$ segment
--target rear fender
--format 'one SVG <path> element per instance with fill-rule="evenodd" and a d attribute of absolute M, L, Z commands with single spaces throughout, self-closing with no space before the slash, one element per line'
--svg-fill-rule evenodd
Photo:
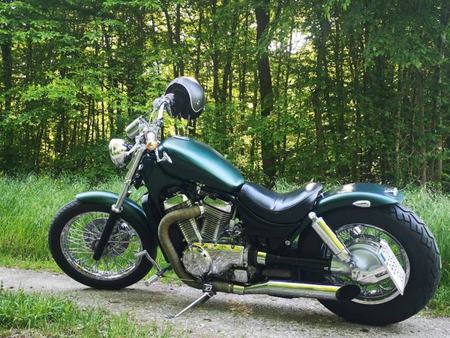
<path fill-rule="evenodd" d="M 367 183 L 355 183 L 353 184 L 348 184 L 327 192 L 323 194 L 314 207 L 314 211 L 318 214 L 323 214 L 331 210 L 347 206 L 366 207 L 378 207 L 388 205 L 392 205 L 400 203 L 404 198 L 403 193 L 399 192 L 398 189 L 377 184 Z"/>

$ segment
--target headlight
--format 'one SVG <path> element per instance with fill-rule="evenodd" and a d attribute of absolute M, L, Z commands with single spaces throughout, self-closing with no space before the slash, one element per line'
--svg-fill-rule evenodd
<path fill-rule="evenodd" d="M 109 151 L 110 157 L 112 161 L 117 167 L 121 168 L 125 166 L 126 164 L 125 162 L 127 158 L 128 146 L 127 148 L 125 140 L 121 139 L 112 139 L 109 143 Z"/>

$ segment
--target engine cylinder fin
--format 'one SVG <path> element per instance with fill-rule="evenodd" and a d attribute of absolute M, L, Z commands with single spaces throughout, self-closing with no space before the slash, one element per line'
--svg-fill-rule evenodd
<path fill-rule="evenodd" d="M 229 223 L 232 215 L 231 212 L 226 211 L 205 203 L 204 205 L 205 209 L 203 225 L 201 232 L 201 235 L 204 241 L 209 242 L 217 242 L 220 237 Z"/>
<path fill-rule="evenodd" d="M 191 218 L 177 223 L 187 243 L 190 244 L 197 242 L 202 242 L 202 237 L 198 228 L 197 222 L 195 218 Z M 170 203 L 166 209 L 166 214 L 176 210 L 192 207 L 192 202 L 183 195 L 182 196 L 184 201 L 175 205 L 171 206 Z"/>

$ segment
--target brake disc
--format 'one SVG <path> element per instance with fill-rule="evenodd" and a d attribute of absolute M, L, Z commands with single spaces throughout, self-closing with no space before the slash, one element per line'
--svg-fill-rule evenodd
<path fill-rule="evenodd" d="M 118 221 L 115 226 L 112 234 L 103 254 L 103 255 L 111 257 L 115 257 L 120 255 L 125 252 L 128 247 L 131 236 L 131 232 L 129 227 L 125 222 Z M 93 252 L 98 242 L 99 241 L 107 220 L 106 218 L 100 218 L 94 220 L 87 224 L 84 230 L 83 234 L 83 238 L 85 242 L 86 247 L 90 249 Z"/>

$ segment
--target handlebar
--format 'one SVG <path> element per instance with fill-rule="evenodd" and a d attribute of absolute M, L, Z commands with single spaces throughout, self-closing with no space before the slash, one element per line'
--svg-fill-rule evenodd
<path fill-rule="evenodd" d="M 134 139 L 136 143 L 127 152 L 127 157 L 132 156 L 139 148 L 144 147 L 149 150 L 156 150 L 160 141 L 161 126 L 162 128 L 163 122 L 164 112 L 168 112 L 171 116 L 171 107 L 174 102 L 173 94 L 168 94 L 158 98 L 153 101 L 153 111 L 149 118 L 150 123 L 142 116 L 136 119 L 126 127 L 126 132 L 129 138 Z M 152 120 L 153 113 L 157 112 L 156 118 Z"/>
<path fill-rule="evenodd" d="M 153 101 L 153 111 L 158 111 L 157 121 L 161 121 L 163 118 L 164 112 L 166 111 L 171 115 L 172 115 L 171 108 L 174 102 L 174 95 L 172 94 L 167 94 L 158 98 Z"/>

